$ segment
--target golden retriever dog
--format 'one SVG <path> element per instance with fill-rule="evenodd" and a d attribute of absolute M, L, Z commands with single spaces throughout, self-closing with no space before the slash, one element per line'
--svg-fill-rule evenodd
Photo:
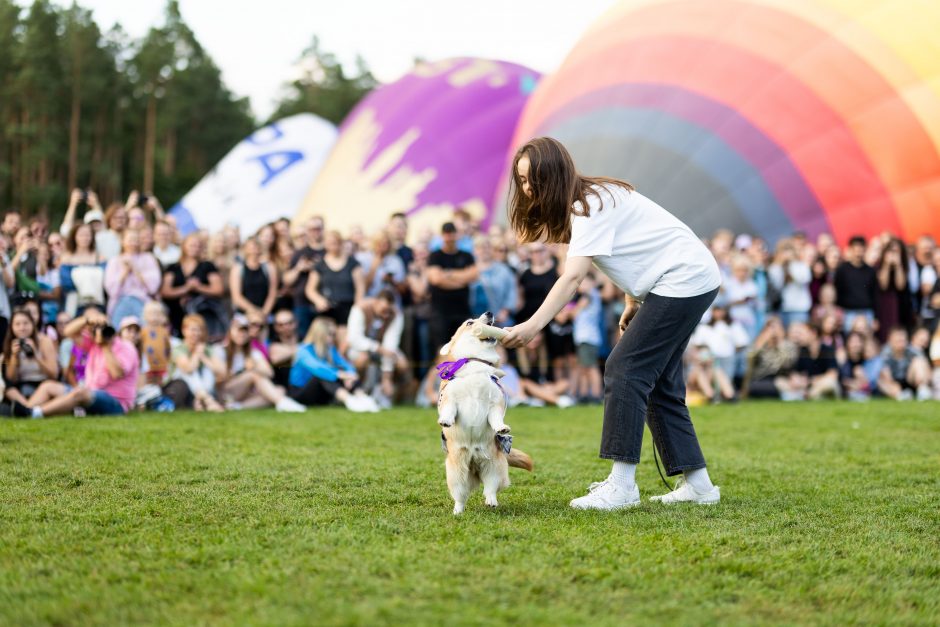
<path fill-rule="evenodd" d="M 460 326 L 451 339 L 439 352 L 448 358 L 437 367 L 442 381 L 438 405 L 439 423 L 443 429 L 444 445 L 446 449 L 446 467 L 447 485 L 455 504 L 453 511 L 455 515 L 463 512 L 470 494 L 482 483 L 486 506 L 498 507 L 497 493 L 510 485 L 508 466 L 532 470 L 534 464 L 528 455 L 511 447 L 510 428 L 504 423 L 506 396 L 498 381 L 505 373 L 499 369 L 499 355 L 495 349 L 499 335 L 506 335 L 504 330 L 492 327 L 493 317 L 488 311 L 478 318 L 468 320 Z"/>

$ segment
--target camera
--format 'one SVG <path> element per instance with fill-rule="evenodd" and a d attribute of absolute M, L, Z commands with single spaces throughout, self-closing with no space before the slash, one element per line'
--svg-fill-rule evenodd
<path fill-rule="evenodd" d="M 21 350 L 24 356 L 31 359 L 35 357 L 35 353 L 31 345 L 27 343 L 25 339 L 19 339 L 18 342 Z"/>
<path fill-rule="evenodd" d="M 149 200 L 149 196 L 145 194 L 142 193 L 138 195 L 138 206 L 142 207 L 146 205 Z"/>
<path fill-rule="evenodd" d="M 89 196 L 88 190 L 86 188 L 85 190 L 81 190 L 80 198 L 80 202 L 82 203 L 86 203 L 87 204 Z"/>
<path fill-rule="evenodd" d="M 96 335 L 98 331 L 100 331 L 102 340 L 106 342 L 110 341 L 115 335 L 116 331 L 114 327 L 110 325 L 100 325 L 95 327 Z"/>

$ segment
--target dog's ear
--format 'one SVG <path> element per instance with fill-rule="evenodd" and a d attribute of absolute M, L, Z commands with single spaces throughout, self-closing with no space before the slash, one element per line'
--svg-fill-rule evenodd
<path fill-rule="evenodd" d="M 451 350 L 451 342 L 447 342 L 440 350 L 440 355 L 445 356 L 449 354 Z"/>

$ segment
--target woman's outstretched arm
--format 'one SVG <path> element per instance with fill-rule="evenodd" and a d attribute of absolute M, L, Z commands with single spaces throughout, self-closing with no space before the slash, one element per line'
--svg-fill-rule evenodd
<path fill-rule="evenodd" d="M 569 257 L 566 261 L 564 271 L 557 280 L 541 305 L 529 320 L 508 329 L 509 333 L 502 341 L 503 345 L 511 348 L 524 346 L 549 323 L 562 308 L 570 302 L 582 280 L 591 269 L 593 257 Z"/>

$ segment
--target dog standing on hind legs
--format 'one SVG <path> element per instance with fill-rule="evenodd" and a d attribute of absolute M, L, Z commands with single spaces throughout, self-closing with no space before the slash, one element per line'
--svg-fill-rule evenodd
<path fill-rule="evenodd" d="M 488 312 L 476 319 L 471 319 L 462 324 L 439 353 L 450 358 L 437 367 L 442 380 L 438 405 L 439 423 L 443 429 L 442 437 L 447 455 L 445 464 L 449 491 L 455 502 L 454 515 L 463 513 L 470 494 L 482 484 L 486 506 L 498 507 L 497 493 L 510 485 L 508 470 L 510 466 L 531 470 L 534 464 L 528 455 L 511 447 L 510 427 L 504 423 L 506 396 L 498 381 L 505 373 L 499 369 L 499 356 L 495 348 L 498 336 L 505 334 L 504 330 L 492 327 L 493 315 Z"/>

